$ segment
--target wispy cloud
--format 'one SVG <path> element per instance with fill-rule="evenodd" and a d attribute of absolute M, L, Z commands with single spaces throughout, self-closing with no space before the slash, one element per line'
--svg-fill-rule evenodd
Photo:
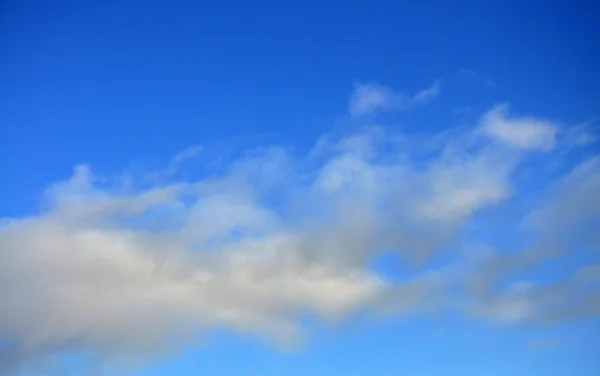
<path fill-rule="evenodd" d="M 147 357 L 193 340 L 204 332 L 221 328 L 258 334 L 284 346 L 294 346 L 303 336 L 302 318 L 307 314 L 336 323 L 363 309 L 375 314 L 456 311 L 462 314 L 507 324 L 542 321 L 552 322 L 600 314 L 600 302 L 585 294 L 596 291 L 595 269 L 582 265 L 564 280 L 546 286 L 532 278 L 497 286 L 512 270 L 523 269 L 550 256 L 545 251 L 547 243 L 567 249 L 577 244 L 578 236 L 595 236 L 600 208 L 592 203 L 600 178 L 597 159 L 586 159 L 560 179 L 542 178 L 548 192 L 522 215 L 509 220 L 521 225 L 532 238 L 519 253 L 505 253 L 494 241 L 474 258 L 464 251 L 473 245 L 465 232 L 475 224 L 487 228 L 478 218 L 482 212 L 511 204 L 511 199 L 530 192 L 513 175 L 525 159 L 524 153 L 512 153 L 514 147 L 524 152 L 559 148 L 553 123 L 507 114 L 505 107 L 493 107 L 471 129 L 454 131 L 451 137 L 433 133 L 427 140 L 408 134 L 398 134 L 382 128 L 372 128 L 342 137 L 323 137 L 310 156 L 296 155 L 281 146 L 263 147 L 222 165 L 222 169 L 196 180 L 159 183 L 143 189 L 132 175 L 127 185 L 101 184 L 89 166 L 78 166 L 70 179 L 50 185 L 47 193 L 48 209 L 34 216 L 4 219 L 0 226 L 0 292 L 4 307 L 0 312 L 0 337 L 8 339 L 0 349 L 0 359 L 10 358 L 12 370 L 55 359 L 57 355 L 77 353 L 115 361 Z M 391 282 L 370 266 L 374 256 L 390 249 L 409 259 L 420 260 L 420 268 L 405 271 L 406 282 Z M 360 113 L 378 110 L 397 94 L 374 91 L 361 99 Z M 453 249 L 453 261 L 441 268 L 425 263 L 432 253 Z M 414 104 L 430 100 L 440 89 L 428 89 L 409 99 Z M 473 135 L 483 130 L 485 135 L 473 142 Z M 183 157 L 176 157 L 171 165 L 176 167 Z M 195 151 L 181 155 L 193 159 Z"/>
<path fill-rule="evenodd" d="M 418 92 L 413 95 L 397 92 L 385 86 L 373 83 L 363 83 L 359 82 L 354 84 L 354 91 L 350 99 L 348 111 L 353 116 L 361 116 L 381 112 L 400 110 L 407 110 L 415 106 L 428 103 L 440 94 L 442 85 L 440 80 L 437 80 L 429 87 Z"/>
<path fill-rule="evenodd" d="M 508 105 L 500 105 L 495 107 L 486 113 L 481 122 L 480 131 L 489 137 L 516 148 L 534 150 L 549 150 L 554 148 L 556 136 L 559 130 L 558 126 L 549 121 L 537 118 L 526 116 L 510 116 Z"/>
<path fill-rule="evenodd" d="M 198 156 L 202 151 L 202 147 L 198 145 L 188 148 L 178 153 L 173 159 L 168 169 L 168 173 L 171 174 L 179 169 L 181 164 L 187 160 L 192 159 Z"/>

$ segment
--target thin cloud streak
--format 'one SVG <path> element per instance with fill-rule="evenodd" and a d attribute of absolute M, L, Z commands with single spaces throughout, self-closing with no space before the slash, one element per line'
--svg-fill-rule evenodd
<path fill-rule="evenodd" d="M 404 111 L 409 110 L 415 106 L 427 104 L 434 99 L 441 93 L 442 85 L 441 80 L 437 80 L 429 87 L 419 91 L 412 96 L 404 93 L 394 91 L 392 89 L 376 83 L 367 83 L 357 82 L 354 86 L 354 91 L 350 99 L 348 107 L 348 111 L 351 116 L 364 116 L 380 112 L 399 111 Z"/>

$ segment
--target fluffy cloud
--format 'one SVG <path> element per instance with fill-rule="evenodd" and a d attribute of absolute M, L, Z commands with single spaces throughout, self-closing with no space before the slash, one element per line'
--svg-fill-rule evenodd
<path fill-rule="evenodd" d="M 373 83 L 356 83 L 349 104 L 349 113 L 353 116 L 361 116 L 383 111 L 402 110 L 406 110 L 418 105 L 427 103 L 439 95 L 441 88 L 441 81 L 435 81 L 431 86 L 418 92 L 411 96 L 400 92 L 397 92 L 387 87 Z"/>
<path fill-rule="evenodd" d="M 507 105 L 499 105 L 488 111 L 482 119 L 480 127 L 480 131 L 489 137 L 516 148 L 528 150 L 549 150 L 555 148 L 555 140 L 559 127 L 551 122 L 533 117 L 519 116 L 509 116 Z"/>
<path fill-rule="evenodd" d="M 521 224 L 532 240 L 518 253 L 494 251 L 468 256 L 469 240 L 465 233 L 485 211 L 504 206 L 523 193 L 513 177 L 522 162 L 521 156 L 497 147 L 497 139 L 527 150 L 555 146 L 548 123 L 506 117 L 502 106 L 485 114 L 477 127 L 488 129 L 489 138 L 473 140 L 471 129 L 448 138 L 432 135 L 428 139 L 442 140 L 434 152 L 419 137 L 394 134 L 379 128 L 336 139 L 326 136 L 308 156 L 296 156 L 279 147 L 263 148 L 228 164 L 223 170 L 193 181 L 167 181 L 143 188 L 132 176 L 125 185 L 98 179 L 88 166 L 77 166 L 71 178 L 48 187 L 44 211 L 27 217 L 6 219 L 0 222 L 0 339 L 0 357 L 5 369 L 17 369 L 75 352 L 115 360 L 142 357 L 188 341 L 213 328 L 255 333 L 285 346 L 294 346 L 303 335 L 301 320 L 308 314 L 335 323 L 363 310 L 376 314 L 454 311 L 505 323 L 553 321 L 599 314 L 599 302 L 588 299 L 592 287 L 597 285 L 597 267 L 584 267 L 566 279 L 548 286 L 527 280 L 498 285 L 507 274 L 547 259 L 546 246 L 560 240 L 563 249 L 579 246 L 575 235 L 596 233 L 600 211 L 592 197 L 597 190 L 600 175 L 596 158 L 585 161 L 548 187 L 546 197 L 530 208 L 528 215 L 509 220 Z M 388 280 L 371 267 L 372 260 L 383 251 L 394 251 L 423 268 L 403 271 L 407 278 L 403 283 Z M 453 258 L 449 265 L 437 269 L 425 263 L 429 255 L 452 248 Z M 356 97 L 358 113 L 382 108 L 385 101 L 372 92 L 370 102 Z M 169 177 L 183 158 L 190 158 L 201 149 L 179 155 L 169 169 Z M 414 96 L 412 101 L 427 101 L 435 91 L 425 91 Z M 569 301 L 572 313 L 557 307 Z"/>

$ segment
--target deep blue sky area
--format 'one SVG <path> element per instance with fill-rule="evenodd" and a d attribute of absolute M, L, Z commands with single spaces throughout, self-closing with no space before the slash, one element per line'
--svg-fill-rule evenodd
<path fill-rule="evenodd" d="M 413 93 L 438 78 L 455 77 L 460 70 L 470 70 L 497 83 L 493 97 L 534 113 L 541 110 L 550 117 L 578 123 L 600 108 L 600 77 L 595 72 L 600 64 L 596 46 L 600 46 L 600 28 L 595 18 L 597 1 L 557 1 L 550 4 L 534 1 L 391 2 L 213 1 L 190 2 L 134 1 L 4 1 L 0 10 L 1 81 L 0 112 L 0 175 L 12 177 L 3 181 L 3 194 L 16 197 L 0 205 L 8 213 L 19 213 L 36 202 L 36 191 L 47 181 L 68 175 L 74 163 L 89 163 L 107 172 L 123 170 L 125 162 L 143 158 L 145 163 L 158 165 L 188 145 L 236 136 L 275 133 L 305 148 L 332 125 L 333 120 L 344 111 L 354 81 L 378 82 Z"/>
<path fill-rule="evenodd" d="M 587 234 L 598 226 L 600 208 L 588 197 L 600 186 L 598 143 L 590 136 L 600 130 L 600 1 L 54 1 L 0 0 L 0 373 L 21 361 L 27 366 L 84 350 L 94 356 L 84 359 L 81 373 L 130 348 L 147 350 L 129 336 L 129 330 L 143 338 L 155 319 L 168 334 L 175 317 L 188 319 L 195 330 L 213 319 L 240 313 L 240 322 L 226 319 L 257 335 L 218 331 L 193 347 L 133 371 L 115 366 L 101 376 L 217 375 L 234 376 L 352 375 L 593 376 L 600 367 L 594 348 L 597 348 L 599 302 L 580 298 L 599 287 L 598 279 L 577 275 L 600 273 L 597 250 Z M 56 208 L 43 200 L 50 184 L 71 178 L 75 165 L 86 164 L 101 177 L 130 176 L 132 179 L 194 163 L 193 145 L 218 163 L 209 167 L 199 162 L 183 179 L 202 177 L 203 168 L 242 167 L 229 163 L 228 154 L 247 145 L 260 147 L 272 143 L 306 156 L 319 139 L 330 132 L 338 136 L 374 123 L 396 130 L 408 140 L 406 153 L 434 144 L 457 158 L 415 159 L 433 169 L 390 168 L 408 188 L 395 191 L 399 197 L 399 218 L 387 187 L 374 184 L 373 202 L 384 204 L 372 210 L 389 221 L 384 229 L 393 232 L 402 226 L 413 230 L 429 215 L 467 238 L 464 244 L 492 243 L 484 251 L 511 248 L 501 257 L 531 245 L 577 249 L 567 256 L 540 265 L 528 253 L 517 272 L 530 277 L 535 282 L 519 283 L 514 276 L 505 278 L 499 271 L 498 289 L 515 281 L 515 287 L 497 300 L 479 301 L 446 296 L 451 303 L 447 314 L 436 316 L 425 309 L 403 319 L 358 317 L 348 325 L 326 325 L 317 319 L 303 350 L 286 353 L 261 335 L 263 330 L 277 337 L 255 312 L 253 294 L 222 277 L 227 288 L 215 292 L 203 287 L 200 276 L 181 288 L 179 279 L 160 278 L 151 281 L 163 289 L 135 294 L 139 286 L 146 287 L 145 267 L 154 262 L 154 249 L 170 239 L 154 237 L 153 226 L 135 233 L 127 224 L 147 224 L 151 215 L 102 227 L 98 218 L 121 205 L 135 214 L 143 199 L 128 205 L 127 199 L 85 185 L 88 171 L 55 191 Z M 280 241 L 268 204 L 283 202 L 294 208 L 310 203 L 339 214 L 329 228 L 323 219 L 323 243 L 328 250 L 360 236 L 363 227 L 343 226 L 350 215 L 327 206 L 338 197 L 341 204 L 369 190 L 301 196 L 295 207 L 286 190 L 267 180 L 264 196 L 255 212 L 253 204 L 244 206 L 247 191 L 222 185 L 243 197 L 230 206 L 231 197 L 186 207 L 180 201 L 169 215 L 197 226 L 188 239 L 174 235 L 171 249 L 196 244 L 196 232 L 205 234 L 222 226 L 231 243 L 244 238 L 243 226 L 256 226 Z M 359 151 L 346 159 L 299 159 L 282 173 L 293 193 L 309 191 L 306 176 L 315 177 L 314 188 L 339 168 L 342 181 L 368 170 Z M 331 297 L 315 303 L 283 290 L 294 284 L 283 276 L 282 290 L 257 282 L 257 301 L 275 296 L 272 307 L 264 308 L 272 328 L 283 328 L 277 320 L 301 309 L 288 302 L 297 299 L 325 310 L 343 298 Z M 400 286 L 419 273 L 399 272 L 398 257 L 383 255 L 363 270 Z M 63 307 L 54 294 L 66 285 L 124 298 L 117 308 L 94 296 L 84 308 L 66 299 Z M 544 316 L 543 308 L 582 306 L 563 327 Z M 352 113 L 352 99 L 363 89 L 377 98 L 365 116 Z M 428 266 L 440 267 L 468 259 L 467 252 L 435 254 Z M 527 222 L 547 187 L 557 187 L 539 216 L 542 230 Z M 554 184 L 582 161 L 591 161 L 574 179 Z M 274 154 L 257 175 L 278 172 L 279 154 Z M 198 299 L 201 310 L 162 291 L 174 291 Z M 421 217 L 402 217 L 423 198 L 425 209 L 414 209 Z M 291 233 L 309 238 L 304 228 L 290 228 L 301 221 L 286 222 Z M 417 94 L 438 82 L 439 91 L 424 99 Z M 138 298 L 148 306 L 117 310 Z M 114 314 L 105 320 L 96 318 L 94 307 Z M 425 286 L 435 285 L 437 274 L 425 275 Z M 563 278 L 554 291 L 542 284 Z M 499 267 L 520 265 L 517 255 Z M 439 243 L 453 251 L 457 244 L 445 239 Z M 477 210 L 507 200 L 506 207 Z M 131 284 L 111 291 L 115 280 Z M 209 266 L 192 264 L 216 278 Z M 485 139 L 469 150 L 469 141 Z M 462 223 L 462 205 L 469 207 Z M 580 243 L 568 243 L 575 233 Z M 431 202 L 442 208 L 428 211 Z"/>

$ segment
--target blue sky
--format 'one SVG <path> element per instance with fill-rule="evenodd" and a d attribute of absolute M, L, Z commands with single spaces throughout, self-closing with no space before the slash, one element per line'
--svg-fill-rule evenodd
<path fill-rule="evenodd" d="M 538 1 L 442 2 L 326 2 L 6 1 L 0 7 L 0 176 L 0 371 L 10 375 L 325 375 L 596 375 L 600 368 L 594 349 L 600 347 L 600 228 L 600 163 L 597 136 L 600 123 L 600 61 L 592 46 L 600 45 L 599 8 L 593 1 L 543 3 Z"/>

